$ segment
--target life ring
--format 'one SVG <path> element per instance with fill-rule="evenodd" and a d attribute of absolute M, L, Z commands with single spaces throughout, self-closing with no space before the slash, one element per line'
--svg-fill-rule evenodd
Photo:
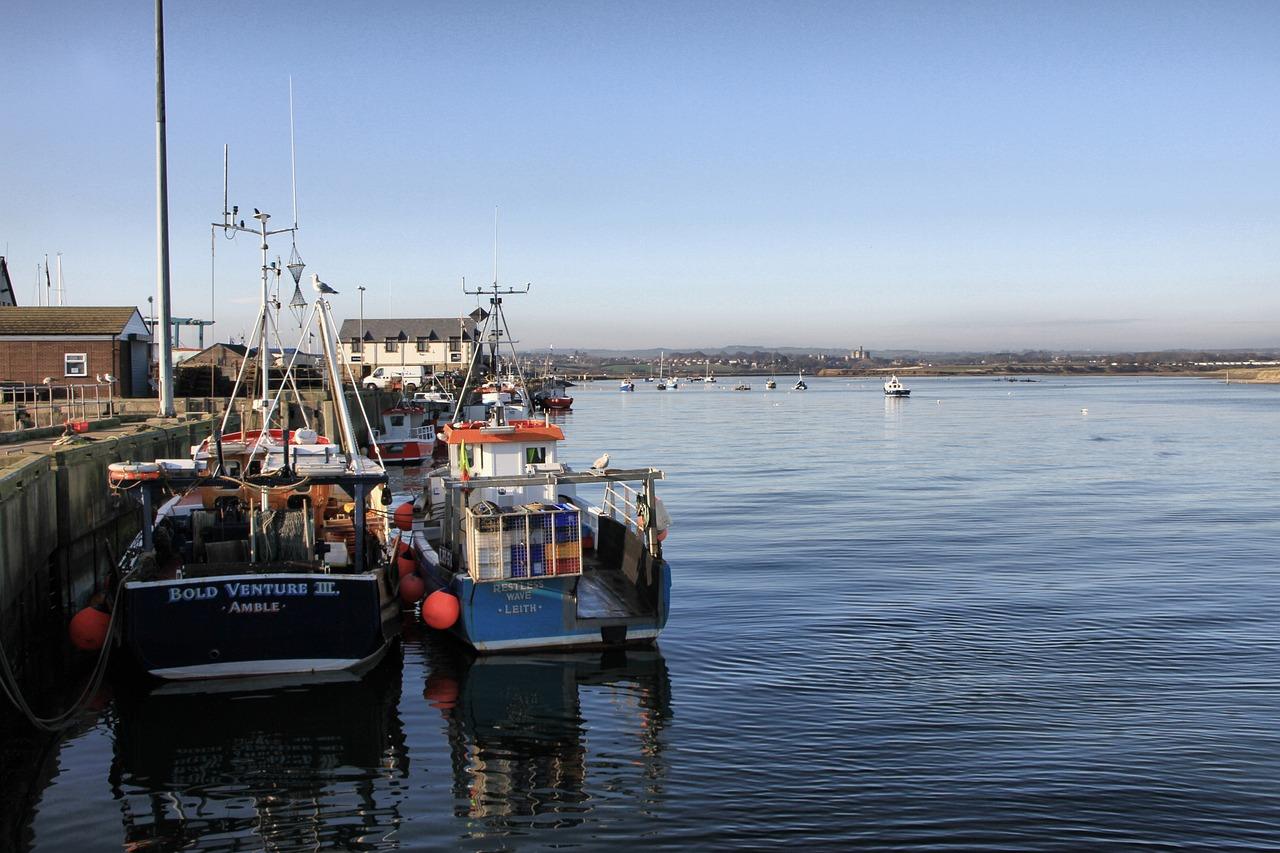
<path fill-rule="evenodd" d="M 109 479 L 113 483 L 143 481 L 160 479 L 161 471 L 160 466 L 153 462 L 130 463 L 122 462 L 108 464 Z"/>

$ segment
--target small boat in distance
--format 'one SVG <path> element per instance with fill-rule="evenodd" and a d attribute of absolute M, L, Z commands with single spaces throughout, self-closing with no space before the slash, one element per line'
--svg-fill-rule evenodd
<path fill-rule="evenodd" d="M 777 386 L 776 379 L 770 378 L 765 385 L 766 390 L 775 390 Z"/>
<path fill-rule="evenodd" d="M 710 363 L 709 358 L 706 363 L 706 375 L 703 379 L 704 383 L 715 383 L 716 380 L 710 369 Z"/>
<path fill-rule="evenodd" d="M 667 383 L 663 376 L 664 370 L 664 358 L 665 354 L 664 351 L 660 354 L 660 360 L 659 373 L 657 383 L 656 390 L 661 391 L 667 390 Z"/>
<path fill-rule="evenodd" d="M 799 372 L 799 376 L 798 380 L 793 387 L 793 390 L 800 391 L 807 390 L 808 386 L 803 379 L 803 372 L 801 368 Z"/>
<path fill-rule="evenodd" d="M 733 390 L 738 391 L 750 391 L 752 387 L 748 384 L 743 383 L 735 386 Z"/>
<path fill-rule="evenodd" d="M 905 397 L 909 396 L 911 392 L 898 379 L 894 374 L 884 384 L 884 395 L 891 397 Z"/>
<path fill-rule="evenodd" d="M 635 383 L 629 378 L 622 380 L 619 386 L 619 391 L 624 392 L 635 392 Z"/>

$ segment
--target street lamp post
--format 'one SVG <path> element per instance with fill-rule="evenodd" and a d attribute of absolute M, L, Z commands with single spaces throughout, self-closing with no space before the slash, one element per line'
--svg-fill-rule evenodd
<path fill-rule="evenodd" d="M 367 354 L 364 348 L 364 329 L 363 302 L 366 286 L 358 286 L 359 296 L 359 330 L 360 344 L 362 356 L 361 363 L 361 375 L 364 376 L 364 366 L 367 362 Z"/>

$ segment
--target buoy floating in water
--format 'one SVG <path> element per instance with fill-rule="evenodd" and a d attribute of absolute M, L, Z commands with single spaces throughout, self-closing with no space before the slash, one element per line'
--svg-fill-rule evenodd
<path fill-rule="evenodd" d="M 425 582 L 415 574 L 409 573 L 400 578 L 400 596 L 403 604 L 407 606 L 411 606 L 417 603 L 422 597 L 425 591 Z"/>
<path fill-rule="evenodd" d="M 110 624 L 110 614 L 94 606 L 87 606 L 74 615 L 68 628 L 71 641 L 75 647 L 83 651 L 93 652 L 101 650 L 106 640 Z"/>
<path fill-rule="evenodd" d="M 431 593 L 424 602 L 422 608 L 422 618 L 427 625 L 438 630 L 446 630 L 453 626 L 460 614 L 460 604 L 457 597 L 442 589 Z"/>

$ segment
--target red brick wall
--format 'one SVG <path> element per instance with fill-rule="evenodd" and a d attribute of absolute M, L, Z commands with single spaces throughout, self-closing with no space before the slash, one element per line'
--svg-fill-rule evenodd
<path fill-rule="evenodd" d="M 72 340 L 0 341 L 0 380 L 20 381 L 40 385 L 45 377 L 52 377 L 54 385 L 91 384 L 95 382 L 95 374 L 109 373 L 121 380 L 123 361 L 118 340 L 77 341 Z M 65 377 L 64 358 L 65 353 L 84 353 L 86 357 L 86 377 Z"/>

